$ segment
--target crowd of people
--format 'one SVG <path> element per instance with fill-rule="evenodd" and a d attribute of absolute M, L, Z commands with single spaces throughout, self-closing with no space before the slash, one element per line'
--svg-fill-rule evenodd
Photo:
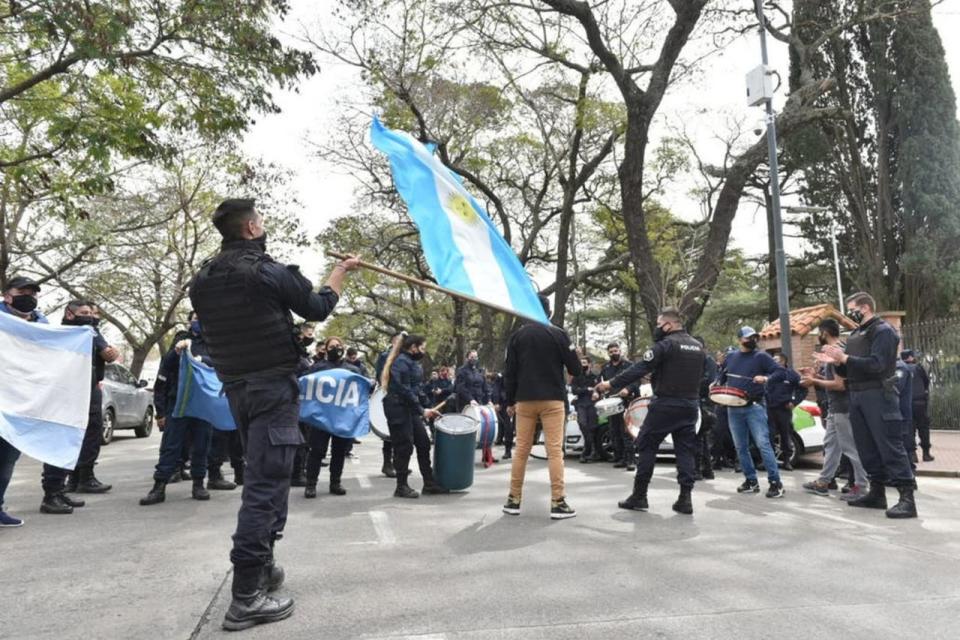
<path fill-rule="evenodd" d="M 152 488 L 139 504 L 149 506 L 164 502 L 168 484 L 191 479 L 193 499 L 210 500 L 210 491 L 244 488 L 231 557 L 234 569 L 231 604 L 222 626 L 230 631 L 282 619 L 293 613 L 293 600 L 273 595 L 286 578 L 273 553 L 285 527 L 290 486 L 303 487 L 305 499 L 316 498 L 321 469 L 329 466 L 329 494 L 344 496 L 343 467 L 357 442 L 299 422 L 297 376 L 335 368 L 373 378 L 380 390 L 390 438 L 382 439 L 383 474 L 397 480 L 393 496 L 403 499 L 450 492 L 434 477 L 431 456 L 432 427 L 443 414 L 491 405 L 500 423 L 498 442 L 512 467 L 504 514 L 519 515 L 527 462 L 538 431 L 547 449 L 551 491 L 550 516 L 556 520 L 574 517 L 563 480 L 567 416 L 574 412 L 582 437 L 581 464 L 605 462 L 634 473 L 632 491 L 619 507 L 647 511 L 647 490 L 661 442 L 672 437 L 681 492 L 672 508 L 681 514 L 693 514 L 692 492 L 696 481 L 714 478 L 714 469 L 730 466 L 745 477 L 737 493 L 759 493 L 758 469 L 767 472 L 769 499 L 785 495 L 780 472 L 793 470 L 793 411 L 813 390 L 826 425 L 824 465 L 817 479 L 803 485 L 811 493 L 828 494 L 842 475 L 848 482 L 841 490 L 850 506 L 883 509 L 890 518 L 915 517 L 916 434 L 925 460 L 932 460 L 927 405 L 929 378 L 911 350 L 897 355 L 900 336 L 876 314 L 874 300 L 864 292 L 847 299 L 847 316 L 858 326 L 845 340 L 835 319 L 821 322 L 816 360 L 794 370 L 784 356 L 759 350 L 757 332 L 747 325 L 737 332 L 738 346 L 711 356 L 702 339 L 688 334 L 677 309 L 666 308 L 658 316 L 653 345 L 630 362 L 615 341 L 607 345 L 605 361 L 597 362 L 558 326 L 528 321 L 510 336 L 502 373 L 484 371 L 474 350 L 458 369 L 444 365 L 425 375 L 421 364 L 428 348 L 425 336 L 399 334 L 368 369 L 360 351 L 335 335 L 318 340 L 314 323 L 325 320 L 335 309 L 347 274 L 360 266 L 355 256 L 338 263 L 319 291 L 294 267 L 278 264 L 267 255 L 263 220 L 250 199 L 222 202 L 212 221 L 223 236 L 222 251 L 203 266 L 189 287 L 194 310 L 161 361 L 153 392 L 156 420 L 162 435 Z M 94 328 L 90 412 L 78 462 L 73 471 L 43 465 L 41 513 L 68 514 L 85 504 L 76 495 L 111 490 L 94 475 L 102 428 L 100 385 L 106 364 L 120 355 L 99 333 L 99 310 L 92 301 L 72 300 L 65 307 L 62 323 Z M 182 353 L 212 366 L 221 380 L 237 429 L 224 430 L 201 419 L 174 415 Z M 40 284 L 23 276 L 8 281 L 0 310 L 28 322 L 49 322 L 36 308 Z M 0 437 L 0 526 L 21 526 L 22 520 L 3 510 L 3 498 L 20 451 Z M 624 415 L 631 402 L 643 395 L 645 381 L 653 387 L 643 425 L 628 425 Z M 596 403 L 611 398 L 618 406 L 601 429 Z M 411 459 L 415 453 L 423 484 L 420 492 L 411 487 Z M 887 510 L 886 486 L 898 489 L 899 501 Z M 228 460 L 233 469 L 232 482 L 221 471 Z M 717 402 L 718 393 L 737 402 Z M 294 325 L 292 312 L 306 320 Z M 549 318 L 549 301 L 540 297 Z"/>

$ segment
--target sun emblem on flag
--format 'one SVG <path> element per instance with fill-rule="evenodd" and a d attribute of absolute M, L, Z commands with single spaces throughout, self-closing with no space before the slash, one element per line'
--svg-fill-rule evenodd
<path fill-rule="evenodd" d="M 467 223 L 472 224 L 476 223 L 479 219 L 476 212 L 470 202 L 462 195 L 458 193 L 453 193 L 448 200 L 447 205 L 450 210 Z"/>

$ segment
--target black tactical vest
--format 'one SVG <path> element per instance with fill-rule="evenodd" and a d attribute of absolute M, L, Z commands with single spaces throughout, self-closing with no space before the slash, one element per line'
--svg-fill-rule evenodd
<path fill-rule="evenodd" d="M 653 392 L 658 397 L 671 397 L 698 400 L 706 355 L 700 343 L 684 331 L 675 331 L 663 338 L 660 344 L 666 347 L 662 363 L 652 378 Z"/>
<path fill-rule="evenodd" d="M 894 330 L 883 320 L 876 316 L 865 327 L 861 327 L 851 333 L 846 345 L 846 352 L 847 356 L 864 357 L 869 356 L 871 352 L 871 346 L 875 335 L 882 329 Z M 876 374 L 868 374 L 858 371 L 847 369 L 847 385 L 850 390 L 860 390 L 870 388 L 877 388 L 882 386 L 882 382 L 895 375 L 897 358 L 896 345 L 884 364 L 883 372 Z"/>
<path fill-rule="evenodd" d="M 271 258 L 249 242 L 226 243 L 219 254 L 204 264 L 190 285 L 190 299 L 200 318 L 203 338 L 216 371 L 223 379 L 235 379 L 259 372 L 294 372 L 298 363 L 299 356 L 294 336 L 292 316 L 264 286 L 260 269 L 262 265 L 273 262 Z"/>

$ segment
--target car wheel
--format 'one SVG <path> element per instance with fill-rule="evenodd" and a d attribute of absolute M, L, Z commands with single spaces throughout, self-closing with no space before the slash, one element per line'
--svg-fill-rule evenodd
<path fill-rule="evenodd" d="M 149 437 L 152 432 L 154 417 L 154 410 L 152 406 L 148 406 L 147 408 L 141 425 L 135 428 L 136 437 L 141 438 Z"/>
<path fill-rule="evenodd" d="M 606 456 L 610 457 L 614 455 L 615 451 L 613 443 L 612 443 L 610 427 L 601 427 L 600 440 L 601 451 Z"/>
<path fill-rule="evenodd" d="M 103 445 L 107 445 L 111 443 L 113 438 L 115 427 L 115 418 L 113 409 L 107 409 L 103 416 L 102 440 L 101 440 Z"/>

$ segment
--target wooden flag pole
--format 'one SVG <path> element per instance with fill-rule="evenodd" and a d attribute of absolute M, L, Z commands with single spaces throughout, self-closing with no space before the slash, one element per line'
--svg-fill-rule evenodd
<path fill-rule="evenodd" d="M 403 273 L 360 260 L 358 266 L 423 288 L 432 290 L 479 305 L 525 320 L 534 320 L 513 310 L 443 287 L 431 282 L 410 276 Z M 333 251 L 326 251 L 328 256 L 341 260 L 349 259 L 349 255 Z"/>

